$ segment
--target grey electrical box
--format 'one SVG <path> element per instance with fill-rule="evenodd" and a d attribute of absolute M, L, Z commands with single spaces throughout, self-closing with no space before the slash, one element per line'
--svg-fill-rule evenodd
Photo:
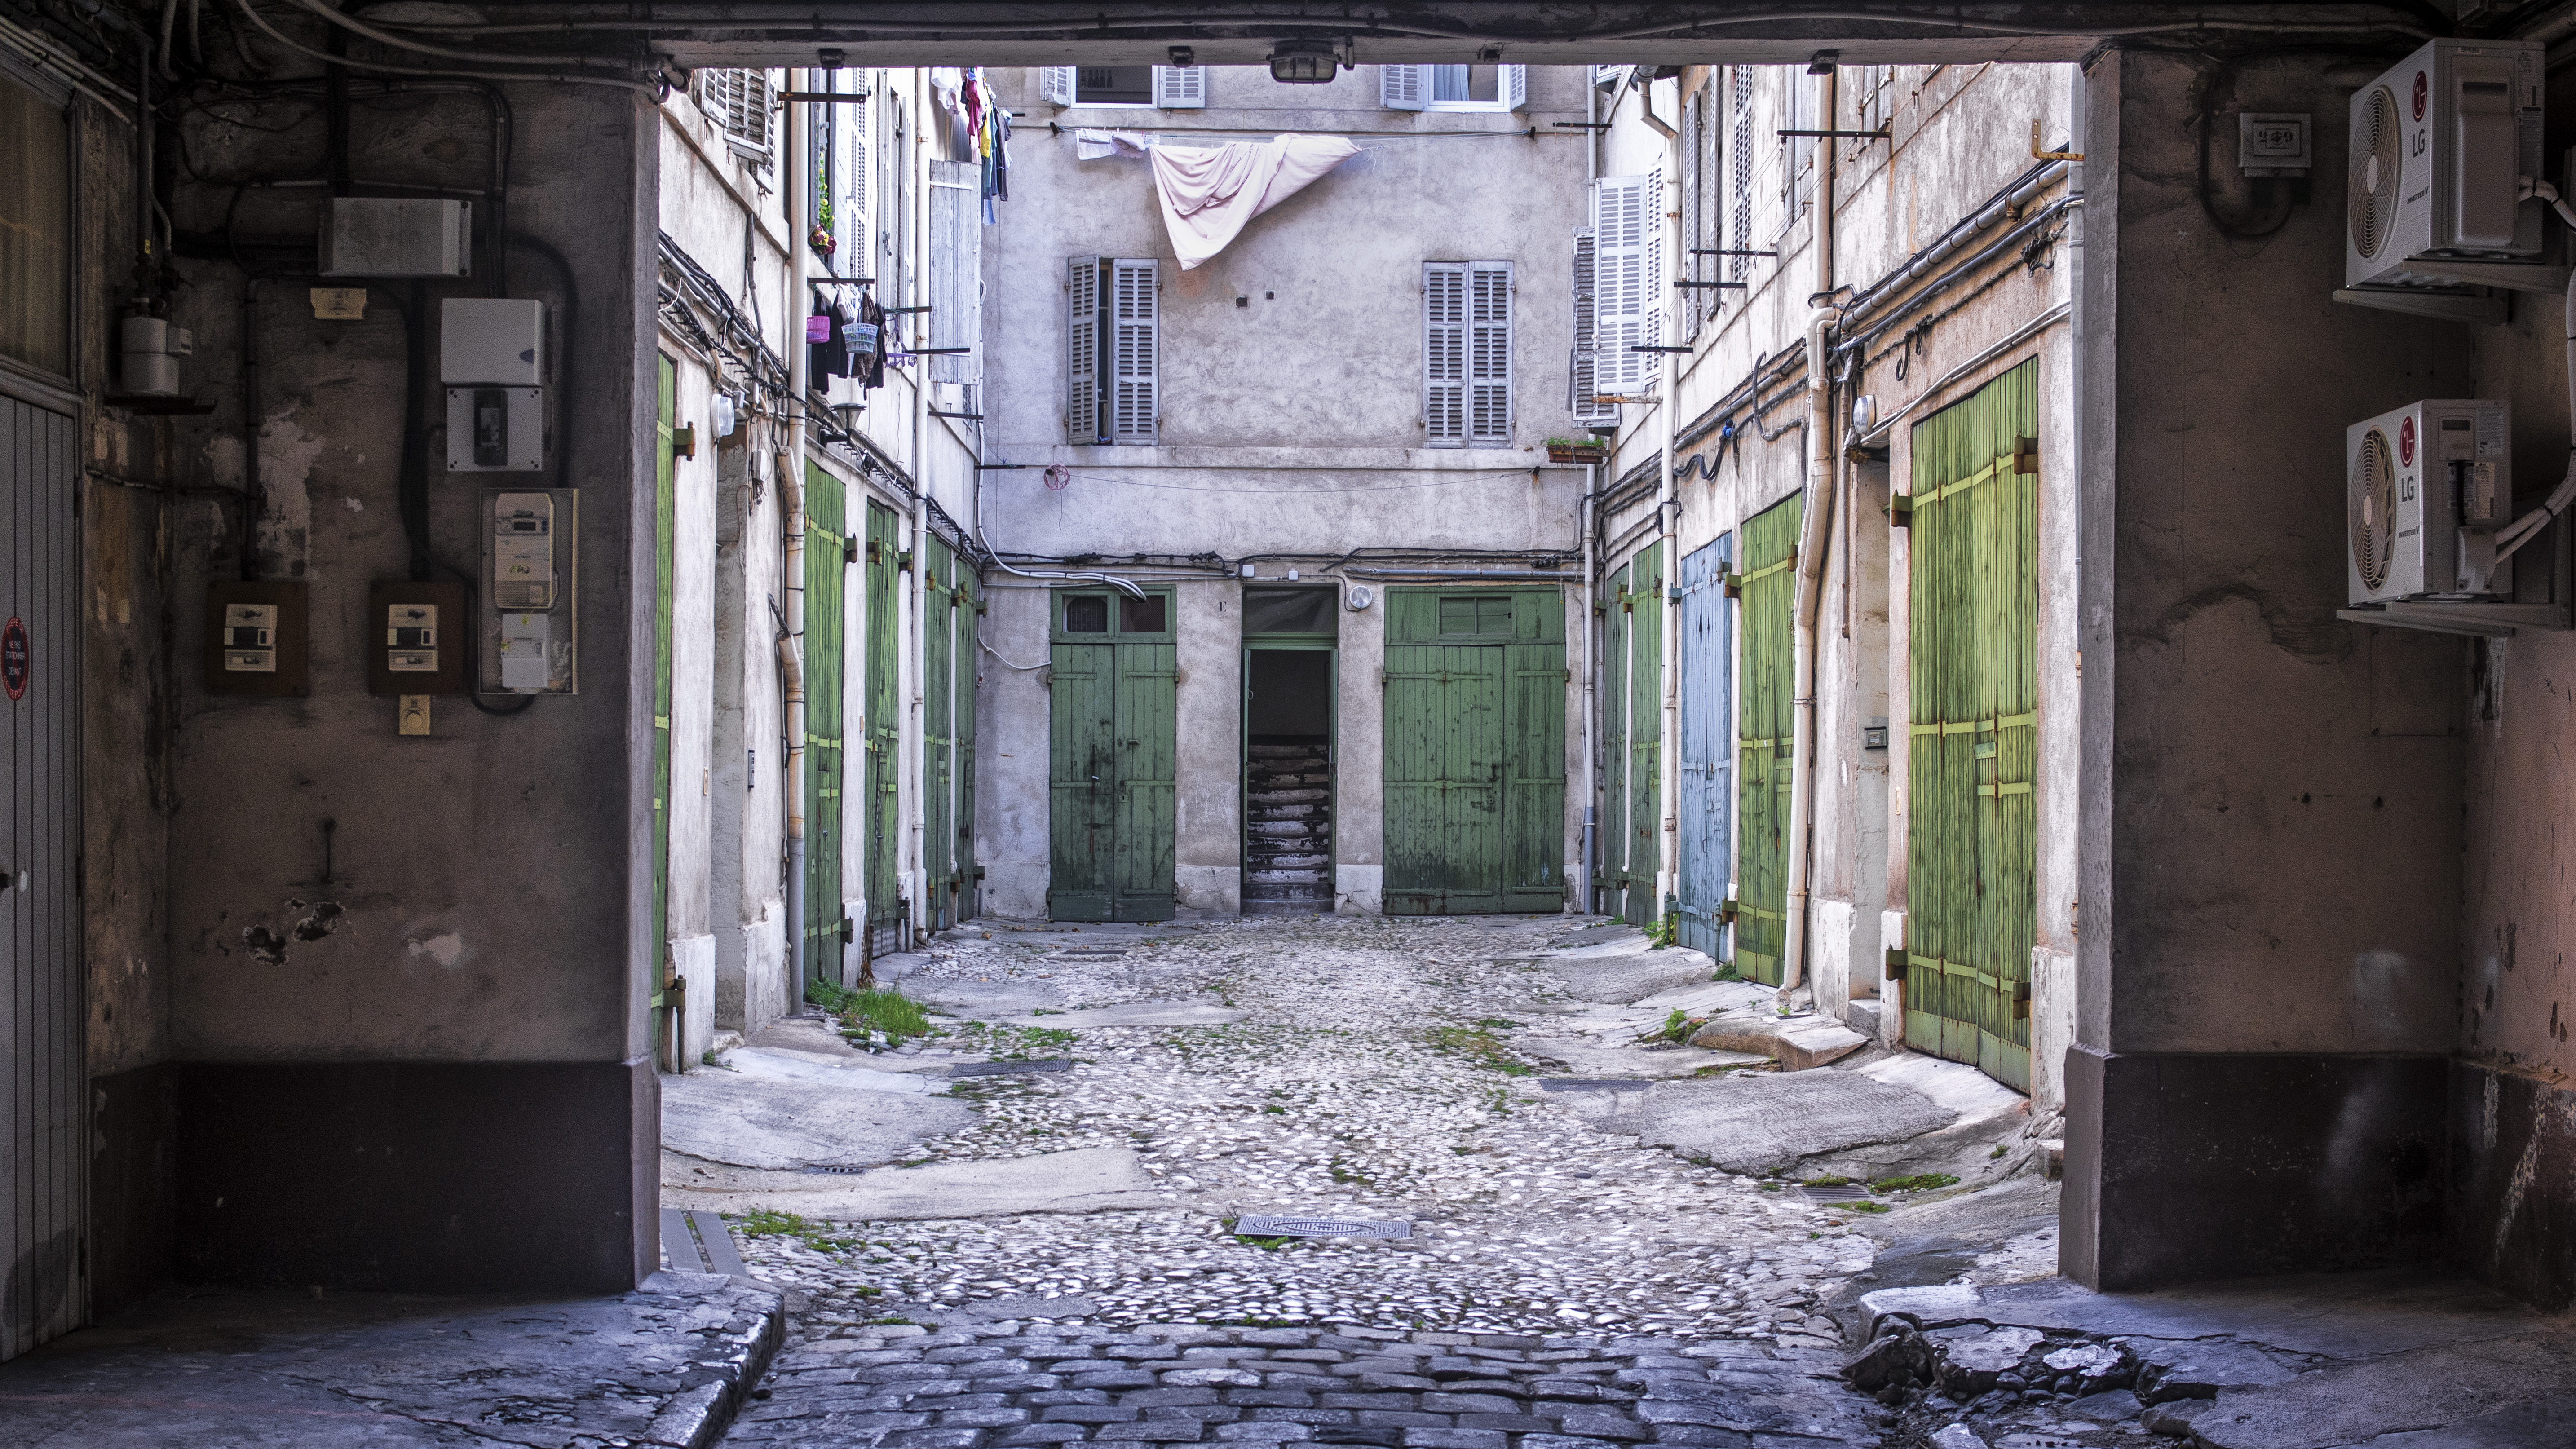
<path fill-rule="evenodd" d="M 463 277 L 471 275 L 472 206 L 469 202 L 453 200 L 355 197 L 336 197 L 326 200 L 319 227 L 319 274 L 325 277 Z"/>
<path fill-rule="evenodd" d="M 533 299 L 489 298 L 447 298 L 441 302 L 440 355 L 441 381 L 448 384 L 474 384 L 510 387 L 541 387 L 545 381 L 545 304 Z"/>
<path fill-rule="evenodd" d="M 2240 113 L 2240 168 L 2247 177 L 2306 177 L 2311 169 L 2311 116 L 2306 113 Z"/>
<path fill-rule="evenodd" d="M 452 387 L 447 390 L 448 471 L 455 472 L 536 472 L 544 469 L 544 412 L 542 388 Z"/>

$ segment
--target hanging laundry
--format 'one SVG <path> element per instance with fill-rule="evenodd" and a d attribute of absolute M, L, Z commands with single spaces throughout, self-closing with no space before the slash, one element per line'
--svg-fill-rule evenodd
<path fill-rule="evenodd" d="M 864 354 L 853 353 L 852 374 L 865 390 L 884 386 L 884 372 L 890 340 L 886 312 L 871 295 L 863 294 L 858 305 L 858 319 L 855 326 L 869 329 L 870 350 Z"/>
<path fill-rule="evenodd" d="M 1223 250 L 1253 218 L 1274 207 L 1360 151 L 1348 139 L 1290 133 L 1266 142 L 1238 142 L 1210 148 L 1153 146 L 1149 154 L 1166 226 L 1182 270 L 1194 269 Z M 1112 135 L 1122 145 L 1130 140 L 1123 132 Z"/>

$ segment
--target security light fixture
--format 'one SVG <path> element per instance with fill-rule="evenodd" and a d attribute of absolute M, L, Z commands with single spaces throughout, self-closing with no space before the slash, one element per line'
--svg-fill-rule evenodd
<path fill-rule="evenodd" d="M 1839 50 L 1827 49 L 1816 52 L 1808 64 L 1807 73 L 1812 76 L 1823 76 L 1832 74 L 1838 66 Z"/>
<path fill-rule="evenodd" d="M 1340 64 L 1338 44 L 1329 40 L 1283 40 L 1276 43 L 1267 60 L 1275 82 L 1293 84 L 1323 84 L 1333 80 Z"/>
<path fill-rule="evenodd" d="M 1195 64 L 1193 47 L 1185 45 L 1175 45 L 1168 48 L 1169 63 L 1176 67 L 1185 67 Z"/>

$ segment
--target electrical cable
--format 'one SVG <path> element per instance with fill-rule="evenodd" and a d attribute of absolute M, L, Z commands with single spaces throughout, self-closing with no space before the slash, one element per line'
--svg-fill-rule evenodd
<path fill-rule="evenodd" d="M 493 64 L 550 67 L 568 63 L 578 65 L 598 63 L 597 58 L 575 54 L 562 56 L 541 56 L 518 54 L 492 54 L 433 45 L 388 34 L 332 8 L 318 0 L 290 0 L 341 29 L 381 43 L 445 58 L 469 60 Z"/>
<path fill-rule="evenodd" d="M 576 73 L 506 72 L 483 73 L 396 66 L 337 57 L 294 41 L 268 23 L 253 7 L 251 0 L 234 0 L 236 10 L 271 39 L 302 55 L 334 65 L 385 74 L 444 79 L 472 79 L 490 81 L 582 83 L 614 86 L 652 97 L 658 105 L 663 94 L 659 84 Z"/>

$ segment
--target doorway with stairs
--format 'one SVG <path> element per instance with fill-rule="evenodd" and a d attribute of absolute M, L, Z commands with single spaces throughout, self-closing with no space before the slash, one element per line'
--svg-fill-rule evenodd
<path fill-rule="evenodd" d="M 1245 592 L 1244 811 L 1242 906 L 1243 913 L 1329 913 L 1334 909 L 1335 653 L 1336 596 L 1331 589 L 1247 588 Z"/>

